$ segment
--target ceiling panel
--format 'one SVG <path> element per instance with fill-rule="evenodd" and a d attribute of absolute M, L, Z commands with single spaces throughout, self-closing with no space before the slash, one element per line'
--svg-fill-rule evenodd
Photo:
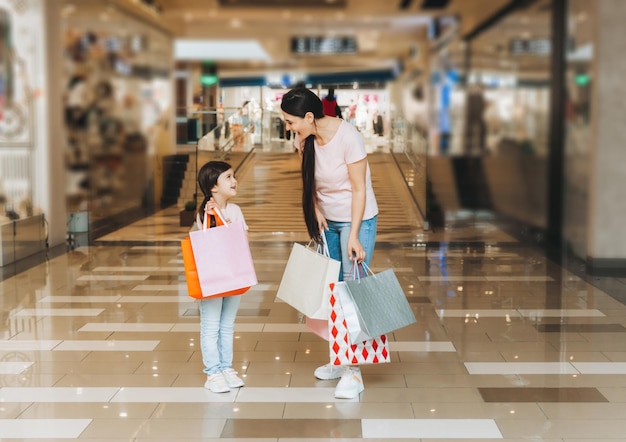
<path fill-rule="evenodd" d="M 347 0 L 218 0 L 220 7 L 244 8 L 257 8 L 262 7 L 285 8 L 345 8 Z"/>
<path fill-rule="evenodd" d="M 399 0 L 160 0 L 163 12 L 154 18 L 176 37 L 188 39 L 256 40 L 269 55 L 269 60 L 262 62 L 255 60 L 247 64 L 241 61 L 233 62 L 216 60 L 223 72 L 229 70 L 240 72 L 247 69 L 336 70 L 347 70 L 380 66 L 385 67 L 406 59 L 419 47 L 421 52 L 428 51 L 427 31 L 430 20 L 435 16 L 452 15 L 461 17 L 460 30 L 462 36 L 511 0 L 450 0 L 444 8 L 423 9 L 423 0 L 406 1 L 404 5 Z M 291 38 L 302 36 L 327 37 L 347 36 L 356 39 L 358 46 L 357 53 L 336 55 L 328 54 L 305 55 L 291 53 Z M 114 0 L 119 3 L 126 3 L 136 8 L 134 0 Z"/>

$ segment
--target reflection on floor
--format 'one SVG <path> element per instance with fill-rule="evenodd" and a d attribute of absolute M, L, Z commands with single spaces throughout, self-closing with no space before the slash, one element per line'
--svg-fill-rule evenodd
<path fill-rule="evenodd" d="M 370 160 L 381 211 L 373 271 L 394 268 L 419 322 L 391 334 L 392 364 L 361 366 L 366 388 L 357 400 L 334 399 L 334 381 L 316 381 L 311 372 L 328 361 L 328 344 L 308 331 L 300 314 L 274 297 L 293 241 L 307 241 L 299 204 L 300 189 L 297 158 L 292 152 L 256 152 L 239 172 L 240 188 L 237 200 L 246 214 L 259 284 L 244 295 L 236 324 L 235 367 L 247 382 L 243 389 L 215 395 L 202 387 L 204 378 L 198 344 L 198 313 L 196 304 L 186 293 L 179 242 L 188 232 L 179 226 L 177 210 L 170 209 L 99 239 L 97 245 L 76 249 L 0 282 L 0 437 L 1 441 L 73 439 L 97 441 L 159 440 L 176 441 L 236 441 L 387 440 L 428 441 L 435 440 L 578 441 L 624 440 L 626 429 L 626 306 L 572 274 L 548 261 L 541 252 L 521 244 L 483 218 L 469 219 L 436 232 L 423 232 L 405 186 L 389 154 L 371 153 Z"/>

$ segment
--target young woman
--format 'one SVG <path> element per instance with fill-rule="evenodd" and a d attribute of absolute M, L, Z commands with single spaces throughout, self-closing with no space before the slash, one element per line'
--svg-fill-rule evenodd
<path fill-rule="evenodd" d="M 317 243 L 322 242 L 320 231 L 324 230 L 331 257 L 342 262 L 339 280 L 349 273 L 355 261 L 370 264 L 375 244 L 378 208 L 372 187 L 367 155 L 362 137 L 355 127 L 341 119 L 324 115 L 322 102 L 316 94 L 305 88 L 294 88 L 283 96 L 281 107 L 286 125 L 295 135 L 295 145 L 302 157 L 302 173 L 303 185 L 302 204 L 308 233 Z M 328 364 L 315 370 L 315 376 L 320 379 L 332 379 L 342 377 L 335 390 L 335 398 L 355 398 L 364 388 L 359 367 L 339 367 Z"/>
<path fill-rule="evenodd" d="M 245 384 L 232 367 L 234 326 L 236 316 L 240 302 L 241 295 L 216 298 L 207 298 L 200 300 L 200 338 L 202 357 L 205 367 L 204 372 L 208 375 L 204 386 L 211 391 L 217 393 L 229 392 L 231 388 L 241 387 Z M 215 207 L 223 217 L 222 222 L 227 223 L 242 221 L 247 229 L 241 209 L 235 204 L 228 201 L 237 194 L 237 184 L 232 167 L 227 163 L 219 161 L 209 161 L 199 170 L 197 179 L 200 189 L 204 195 L 204 199 L 199 209 L 194 229 L 202 229 L 203 222 L 205 217 L 211 217 L 211 221 L 207 220 L 207 224 L 217 224 Z"/>

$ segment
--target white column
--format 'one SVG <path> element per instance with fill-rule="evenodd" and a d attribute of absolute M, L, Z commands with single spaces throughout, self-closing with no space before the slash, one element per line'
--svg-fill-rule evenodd
<path fill-rule="evenodd" d="M 63 115 L 61 74 L 62 58 L 62 48 L 60 24 L 62 0 L 47 0 L 42 3 L 41 27 L 33 27 L 33 32 L 38 32 L 40 52 L 34 80 L 37 88 L 41 89 L 41 96 L 35 100 L 35 152 L 33 190 L 35 203 L 41 207 L 48 223 L 48 239 L 50 247 L 65 243 L 66 237 L 65 160 L 64 162 L 65 142 L 63 134 Z"/>
<path fill-rule="evenodd" d="M 624 36 L 624 23 L 626 23 L 626 2 L 622 0 L 598 0 L 597 5 L 597 36 L 593 84 L 591 154 L 588 217 L 588 244 L 587 251 L 591 266 L 601 268 L 626 267 L 626 230 L 625 226 L 626 214 L 626 125 L 623 120 L 626 113 L 626 58 L 620 55 L 626 53 L 626 40 Z"/>

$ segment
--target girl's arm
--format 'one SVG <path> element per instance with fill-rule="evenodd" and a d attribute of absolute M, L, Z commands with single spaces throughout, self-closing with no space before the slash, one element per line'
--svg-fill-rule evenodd
<path fill-rule="evenodd" d="M 365 209 L 366 199 L 366 181 L 367 159 L 364 158 L 356 162 L 347 165 L 349 177 L 352 188 L 351 226 L 348 243 L 348 252 L 351 259 L 355 259 L 360 262 L 366 259 L 366 252 L 363 247 L 358 238 L 359 231 Z"/>

